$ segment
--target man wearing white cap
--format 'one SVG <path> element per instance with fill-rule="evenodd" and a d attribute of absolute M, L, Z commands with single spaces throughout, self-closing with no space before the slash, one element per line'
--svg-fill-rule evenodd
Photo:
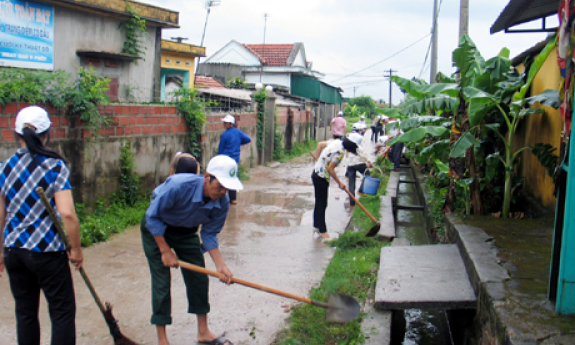
<path fill-rule="evenodd" d="M 228 113 L 222 120 L 224 124 L 225 131 L 222 133 L 218 150 L 218 154 L 226 155 L 234 159 L 239 164 L 240 160 L 241 146 L 251 142 L 251 138 L 244 133 L 239 129 L 235 127 L 235 117 Z M 229 192 L 231 204 L 236 204 L 236 190 L 230 190 Z"/>
<path fill-rule="evenodd" d="M 229 199 L 226 193 L 230 190 L 240 190 L 244 188 L 237 176 L 238 166 L 232 158 L 222 155 L 218 155 L 211 159 L 203 176 L 194 174 L 184 173 L 172 175 L 162 184 L 154 190 L 150 204 L 142 221 L 141 229 L 144 251 L 148 260 L 152 281 L 152 304 L 153 314 L 150 322 L 156 326 L 159 344 L 168 344 L 166 325 L 171 324 L 170 267 L 177 268 L 179 259 L 205 268 L 205 263 L 203 253 L 208 252 L 216 266 L 217 271 L 222 273 L 220 280 L 229 285 L 233 276 L 220 253 L 217 236 L 222 228 L 229 210 Z M 207 317 L 210 307 L 208 296 L 208 279 L 206 275 L 186 270 L 182 270 L 188 298 L 188 313 L 196 314 L 198 322 L 198 344 L 232 344 L 228 340 L 218 337 L 209 330 Z M 198 239 L 197 230 L 202 225 L 200 234 L 202 241 Z"/>

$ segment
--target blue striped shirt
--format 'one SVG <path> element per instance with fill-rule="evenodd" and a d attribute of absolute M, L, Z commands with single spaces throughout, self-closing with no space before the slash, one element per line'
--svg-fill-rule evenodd
<path fill-rule="evenodd" d="M 202 225 L 200 234 L 202 239 L 202 253 L 218 247 L 218 241 L 217 236 L 223 227 L 229 208 L 229 198 L 227 193 L 221 199 L 205 201 L 203 194 L 204 176 L 186 173 L 171 175 L 165 182 L 157 187 L 153 192 L 149 208 L 146 212 L 146 228 L 155 236 L 163 236 L 168 225 L 176 227 L 192 228 Z"/>
<path fill-rule="evenodd" d="M 46 252 L 65 251 L 64 244 L 60 238 L 47 211 L 39 197 L 36 191 L 36 187 L 42 187 L 59 217 L 53 197 L 55 193 L 72 188 L 69 181 L 70 172 L 62 160 L 37 155 L 33 158 L 27 148 L 19 148 L 15 154 L 0 166 L 0 196 L 4 198 L 7 217 L 7 222 L 4 231 L 4 247 L 20 248 L 36 252 Z"/>

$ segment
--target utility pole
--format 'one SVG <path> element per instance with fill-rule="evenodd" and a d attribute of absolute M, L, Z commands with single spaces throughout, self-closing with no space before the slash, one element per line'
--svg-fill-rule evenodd
<path fill-rule="evenodd" d="M 269 16 L 269 14 L 265 13 L 264 16 L 264 32 L 262 50 L 262 59 L 263 59 L 265 50 L 266 33 L 267 23 L 267 19 Z M 261 61 L 260 74 L 260 84 L 262 81 L 262 77 L 264 61 L 263 60 Z"/>
<path fill-rule="evenodd" d="M 385 73 L 389 73 L 389 75 L 384 75 L 384 77 L 389 77 L 389 108 L 392 108 L 392 82 L 391 78 L 393 74 L 394 73 L 398 71 L 390 69 L 388 71 L 384 71 Z"/>
<path fill-rule="evenodd" d="M 459 33 L 459 37 L 461 37 L 468 34 L 469 22 L 469 0 L 460 0 L 460 14 Z"/>
<path fill-rule="evenodd" d="M 436 83 L 435 78 L 437 73 L 437 69 L 438 39 L 438 0 L 434 0 L 433 18 L 432 35 L 432 44 L 430 76 L 430 84 Z"/>
<path fill-rule="evenodd" d="M 221 0 L 206 0 L 205 2 L 205 6 L 207 10 L 204 28 L 203 31 L 200 46 L 203 47 L 205 34 L 208 22 L 209 15 L 211 10 L 211 7 L 218 6 L 221 4 Z M 197 74 L 200 62 L 200 57 L 198 57 L 197 63 L 195 71 L 195 74 Z"/>
<path fill-rule="evenodd" d="M 356 88 L 354 85 L 353 89 L 353 93 L 354 97 L 353 95 L 354 99 L 356 97 L 356 93 L 355 92 Z"/>

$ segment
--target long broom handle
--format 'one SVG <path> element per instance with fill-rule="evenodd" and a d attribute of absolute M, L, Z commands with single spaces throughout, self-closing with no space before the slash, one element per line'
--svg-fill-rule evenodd
<path fill-rule="evenodd" d="M 362 210 L 367 214 L 374 223 L 378 223 L 378 221 L 358 200 L 347 188 L 344 188 L 344 189 L 350 196 L 355 202 L 355 203 L 359 205 Z M 316 155 L 312 152 L 311 151 L 309 152 L 312 157 L 317 160 Z"/>
<path fill-rule="evenodd" d="M 344 188 L 344 189 L 355 202 L 358 206 L 359 205 L 362 210 L 370 217 L 373 222 L 378 223 L 378 220 L 366 209 L 352 193 L 346 188 Z"/>
<path fill-rule="evenodd" d="M 325 308 L 332 307 L 328 305 L 328 304 L 297 295 L 280 290 L 276 289 L 252 282 L 243 279 L 232 277 L 232 282 L 266 292 L 297 300 L 306 303 L 311 304 Z M 179 266 L 192 271 L 204 274 L 218 278 L 220 278 L 223 274 L 218 272 L 185 262 L 178 260 Z"/>
<path fill-rule="evenodd" d="M 67 252 L 70 252 L 71 247 L 67 236 L 62 227 L 60 222 L 45 193 L 42 187 L 38 187 L 36 191 L 39 195 L 45 207 L 49 214 L 51 219 L 61 238 L 64 241 Z M 80 267 L 79 271 L 87 286 L 91 294 L 98 306 L 103 315 L 105 316 L 105 307 L 98 295 L 88 276 L 83 267 Z"/>

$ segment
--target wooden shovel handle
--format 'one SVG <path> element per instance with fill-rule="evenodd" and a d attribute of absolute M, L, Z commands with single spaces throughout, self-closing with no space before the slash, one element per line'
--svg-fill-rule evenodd
<path fill-rule="evenodd" d="M 38 187 L 36 191 L 49 214 L 50 217 L 57 231 L 65 245 L 66 251 L 69 252 L 71 247 L 67 236 L 62 227 L 60 222 L 45 193 L 42 187 Z M 79 271 L 87 286 L 91 294 L 98 306 L 101 312 L 105 315 L 106 308 L 105 307 L 98 295 L 88 276 L 83 267 L 80 267 Z"/>
<path fill-rule="evenodd" d="M 233 277 L 232 282 L 256 289 L 274 294 L 293 299 L 297 300 L 301 302 L 318 305 L 317 301 L 312 301 L 311 299 L 300 296 L 279 290 L 245 280 L 239 278 Z M 181 261 L 178 261 L 180 267 L 196 272 L 219 278 L 222 274 L 218 272 Z M 321 301 L 319 305 L 325 307 Z"/>
<path fill-rule="evenodd" d="M 374 223 L 378 223 L 377 219 L 366 209 L 352 193 L 346 188 L 344 188 L 344 189 L 355 202 L 370 218 Z"/>

